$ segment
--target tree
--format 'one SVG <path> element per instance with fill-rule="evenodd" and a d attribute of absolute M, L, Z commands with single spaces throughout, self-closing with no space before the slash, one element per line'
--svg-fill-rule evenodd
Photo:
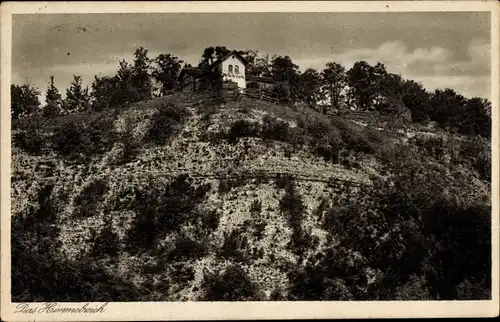
<path fill-rule="evenodd" d="M 485 99 L 474 97 L 466 101 L 464 109 L 465 109 L 464 113 L 460 116 L 462 116 L 459 127 L 460 132 L 466 134 L 477 134 L 487 138 L 491 137 L 491 102 Z"/>
<path fill-rule="evenodd" d="M 141 47 L 135 51 L 134 56 L 133 66 L 131 79 L 131 83 L 133 90 L 136 94 L 132 101 L 139 101 L 148 100 L 152 98 L 152 87 L 151 76 L 149 71 L 151 64 L 151 60 L 147 56 L 148 50 Z"/>
<path fill-rule="evenodd" d="M 397 81 L 393 76 L 397 76 L 398 75 L 388 73 L 384 64 L 379 62 L 373 67 L 372 84 L 373 88 L 372 89 L 374 93 L 374 106 L 376 110 L 379 104 L 385 100 L 388 96 L 397 97 L 397 91 L 393 91 L 393 88 L 389 85 L 391 85 L 391 81 Z M 386 85 L 388 82 L 389 86 Z"/>
<path fill-rule="evenodd" d="M 438 89 L 432 94 L 431 99 L 431 104 L 432 110 L 431 118 L 441 124 L 442 126 L 452 128 L 458 128 L 460 121 L 460 119 L 465 112 L 465 105 L 467 101 L 463 96 L 457 93 L 451 89 L 440 90 Z"/>
<path fill-rule="evenodd" d="M 106 76 L 100 77 L 95 76 L 94 81 L 91 86 L 92 90 L 91 95 L 91 108 L 96 111 L 100 111 L 106 108 L 118 105 L 122 99 L 120 88 L 119 80 L 117 76 L 111 77 Z"/>
<path fill-rule="evenodd" d="M 299 87 L 299 73 L 298 66 L 294 64 L 289 56 L 276 56 L 272 61 L 271 65 L 271 69 L 272 77 L 277 84 L 276 89 L 278 96 L 284 101 L 288 102 L 292 102 L 296 100 L 300 92 Z"/>
<path fill-rule="evenodd" d="M 250 75 L 249 72 L 249 71 L 253 70 L 255 65 L 258 53 L 258 51 L 246 50 L 239 50 L 238 53 L 245 59 L 247 63 L 245 67 L 246 72 L 246 75 Z"/>
<path fill-rule="evenodd" d="M 158 82 L 161 83 L 161 93 L 163 96 L 167 94 L 167 92 L 172 90 L 176 88 L 178 82 L 178 78 L 182 65 L 183 61 L 177 57 L 170 54 L 160 54 L 155 60 L 156 65 L 152 73 L 152 77 Z"/>
<path fill-rule="evenodd" d="M 322 80 L 318 72 L 315 69 L 309 68 L 304 71 L 300 76 L 300 87 L 302 96 L 306 103 L 311 106 L 315 106 L 318 98 L 320 94 L 321 82 Z"/>
<path fill-rule="evenodd" d="M 225 56 L 229 54 L 232 50 L 229 49 L 224 46 L 219 46 L 215 47 L 215 55 L 217 60 L 224 58 Z"/>
<path fill-rule="evenodd" d="M 11 87 L 11 114 L 13 119 L 17 119 L 23 116 L 29 115 L 36 111 L 40 108 L 40 102 L 38 97 L 40 93 L 37 88 L 33 87 L 27 83 L 20 86 L 12 84 Z"/>
<path fill-rule="evenodd" d="M 411 111 L 406 105 L 404 100 L 405 94 L 404 79 L 398 74 L 389 73 L 385 70 L 385 66 L 379 62 L 374 68 L 375 70 L 375 89 L 376 93 L 375 108 L 383 114 L 388 116 L 392 126 L 396 126 L 397 127 L 405 125 L 412 122 Z"/>
<path fill-rule="evenodd" d="M 73 75 L 73 80 L 69 87 L 66 91 L 66 97 L 63 103 L 63 107 L 65 111 L 70 112 L 85 110 L 90 106 L 90 99 L 89 97 L 88 88 L 83 89 L 82 85 L 82 81 L 80 76 Z"/>
<path fill-rule="evenodd" d="M 246 73 L 247 75 L 256 76 L 272 77 L 271 68 L 271 63 L 272 59 L 270 58 L 269 54 L 267 54 L 261 57 L 255 57 L 253 64 L 251 64 L 248 68 L 247 66 Z"/>
<path fill-rule="evenodd" d="M 402 99 L 405 105 L 411 110 L 412 117 L 413 122 L 427 122 L 430 118 L 430 94 L 426 91 L 422 85 L 414 81 L 410 80 L 405 80 L 403 84 L 403 95 Z"/>
<path fill-rule="evenodd" d="M 231 52 L 231 50 L 224 46 L 218 46 L 214 47 L 212 46 L 204 49 L 204 51 L 202 55 L 202 58 L 198 66 L 200 68 L 204 69 L 210 65 L 216 60 L 221 59 L 225 56 Z"/>
<path fill-rule="evenodd" d="M 60 94 L 58 89 L 55 87 L 54 82 L 54 76 L 50 76 L 50 83 L 46 93 L 46 104 L 43 109 L 42 112 L 43 116 L 47 117 L 51 117 L 59 114 L 61 106 L 61 98 L 62 100 L 61 94 Z"/>
<path fill-rule="evenodd" d="M 331 107 L 337 109 L 338 113 L 340 113 L 341 102 L 343 98 L 343 94 L 342 93 L 346 86 L 346 75 L 345 68 L 341 65 L 337 63 L 333 62 L 326 63 L 326 68 L 322 71 L 321 75 L 326 86 L 326 89 L 329 96 L 330 100 Z"/>
<path fill-rule="evenodd" d="M 355 104 L 358 109 L 362 110 L 366 110 L 370 108 L 374 98 L 375 98 L 376 94 L 375 68 L 364 61 L 360 61 L 355 63 L 351 69 L 347 73 L 347 79 L 349 87 L 349 97 Z"/>

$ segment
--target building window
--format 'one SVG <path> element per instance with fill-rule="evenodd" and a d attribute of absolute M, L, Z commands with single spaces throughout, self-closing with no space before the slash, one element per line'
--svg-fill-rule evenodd
<path fill-rule="evenodd" d="M 233 73 L 233 66 L 231 65 L 228 66 L 228 71 L 230 74 Z"/>
<path fill-rule="evenodd" d="M 239 67 L 240 66 L 236 65 L 234 67 L 234 72 L 235 74 L 239 74 Z"/>

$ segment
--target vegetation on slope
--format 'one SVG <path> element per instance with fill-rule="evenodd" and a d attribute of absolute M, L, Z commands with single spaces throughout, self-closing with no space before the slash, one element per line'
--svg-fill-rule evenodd
<path fill-rule="evenodd" d="M 416 136 L 407 142 L 392 134 L 360 126 L 340 117 L 327 118 L 307 108 L 272 106 L 253 100 L 227 101 L 223 107 L 213 103 L 203 103 L 196 109 L 191 107 L 198 99 L 177 94 L 170 98 L 146 102 L 113 111 L 103 111 L 90 116 L 52 118 L 49 124 L 19 125 L 14 136 L 12 244 L 12 294 L 15 301 L 256 300 L 294 300 L 485 299 L 490 297 L 490 203 L 489 172 L 484 166 L 490 164 L 489 142 L 478 137 L 461 140 L 453 136 L 438 139 Z M 201 177 L 186 171 L 173 171 L 167 176 L 163 167 L 178 164 L 197 164 L 197 159 L 212 155 L 221 159 L 231 153 L 259 163 L 262 149 L 277 154 L 277 158 L 293 160 L 304 157 L 302 168 L 314 167 L 320 161 L 335 165 L 338 173 L 370 173 L 372 184 L 356 189 L 322 182 L 296 180 L 292 177 L 272 178 L 263 173 L 249 177 L 244 175 L 221 177 L 216 170 Z M 238 160 L 224 162 L 222 167 L 239 169 Z M 167 164 L 166 155 L 174 155 L 175 164 Z M 324 178 L 332 174 L 325 169 Z"/>

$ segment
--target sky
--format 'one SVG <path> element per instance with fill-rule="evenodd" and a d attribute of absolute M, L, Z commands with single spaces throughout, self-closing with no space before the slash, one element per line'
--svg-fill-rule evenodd
<path fill-rule="evenodd" d="M 74 75 L 81 75 L 84 85 L 91 85 L 94 76 L 112 75 L 116 72 L 119 60 L 123 59 L 132 62 L 134 50 L 141 46 L 149 50 L 148 57 L 153 58 L 162 53 L 170 53 L 193 65 L 197 64 L 204 48 L 219 45 L 234 49 L 245 49 L 256 50 L 261 54 L 288 55 L 303 70 L 310 68 L 323 69 L 326 63 L 334 61 L 343 65 L 348 69 L 357 61 L 364 60 L 371 64 L 378 62 L 384 63 L 388 71 L 419 82 L 427 89 L 451 88 L 467 97 L 476 96 L 490 98 L 490 12 L 373 12 L 342 13 L 326 12 L 322 13 L 209 13 L 46 14 L 13 15 L 12 44 L 12 82 L 16 84 L 29 83 L 36 86 L 43 92 L 47 89 L 50 75 L 54 75 L 56 84 L 63 96 Z"/>

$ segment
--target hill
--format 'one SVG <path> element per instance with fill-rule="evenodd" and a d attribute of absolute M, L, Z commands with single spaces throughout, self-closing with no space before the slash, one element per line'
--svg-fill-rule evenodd
<path fill-rule="evenodd" d="M 490 143 L 479 137 L 457 137 L 451 134 L 425 135 L 379 129 L 342 116 L 326 116 L 307 107 L 277 105 L 242 97 L 226 99 L 176 93 L 170 96 L 97 112 L 83 112 L 55 118 L 28 118 L 14 122 L 12 149 L 12 301 L 86 301 L 255 300 L 484 299 L 490 297 Z"/>

